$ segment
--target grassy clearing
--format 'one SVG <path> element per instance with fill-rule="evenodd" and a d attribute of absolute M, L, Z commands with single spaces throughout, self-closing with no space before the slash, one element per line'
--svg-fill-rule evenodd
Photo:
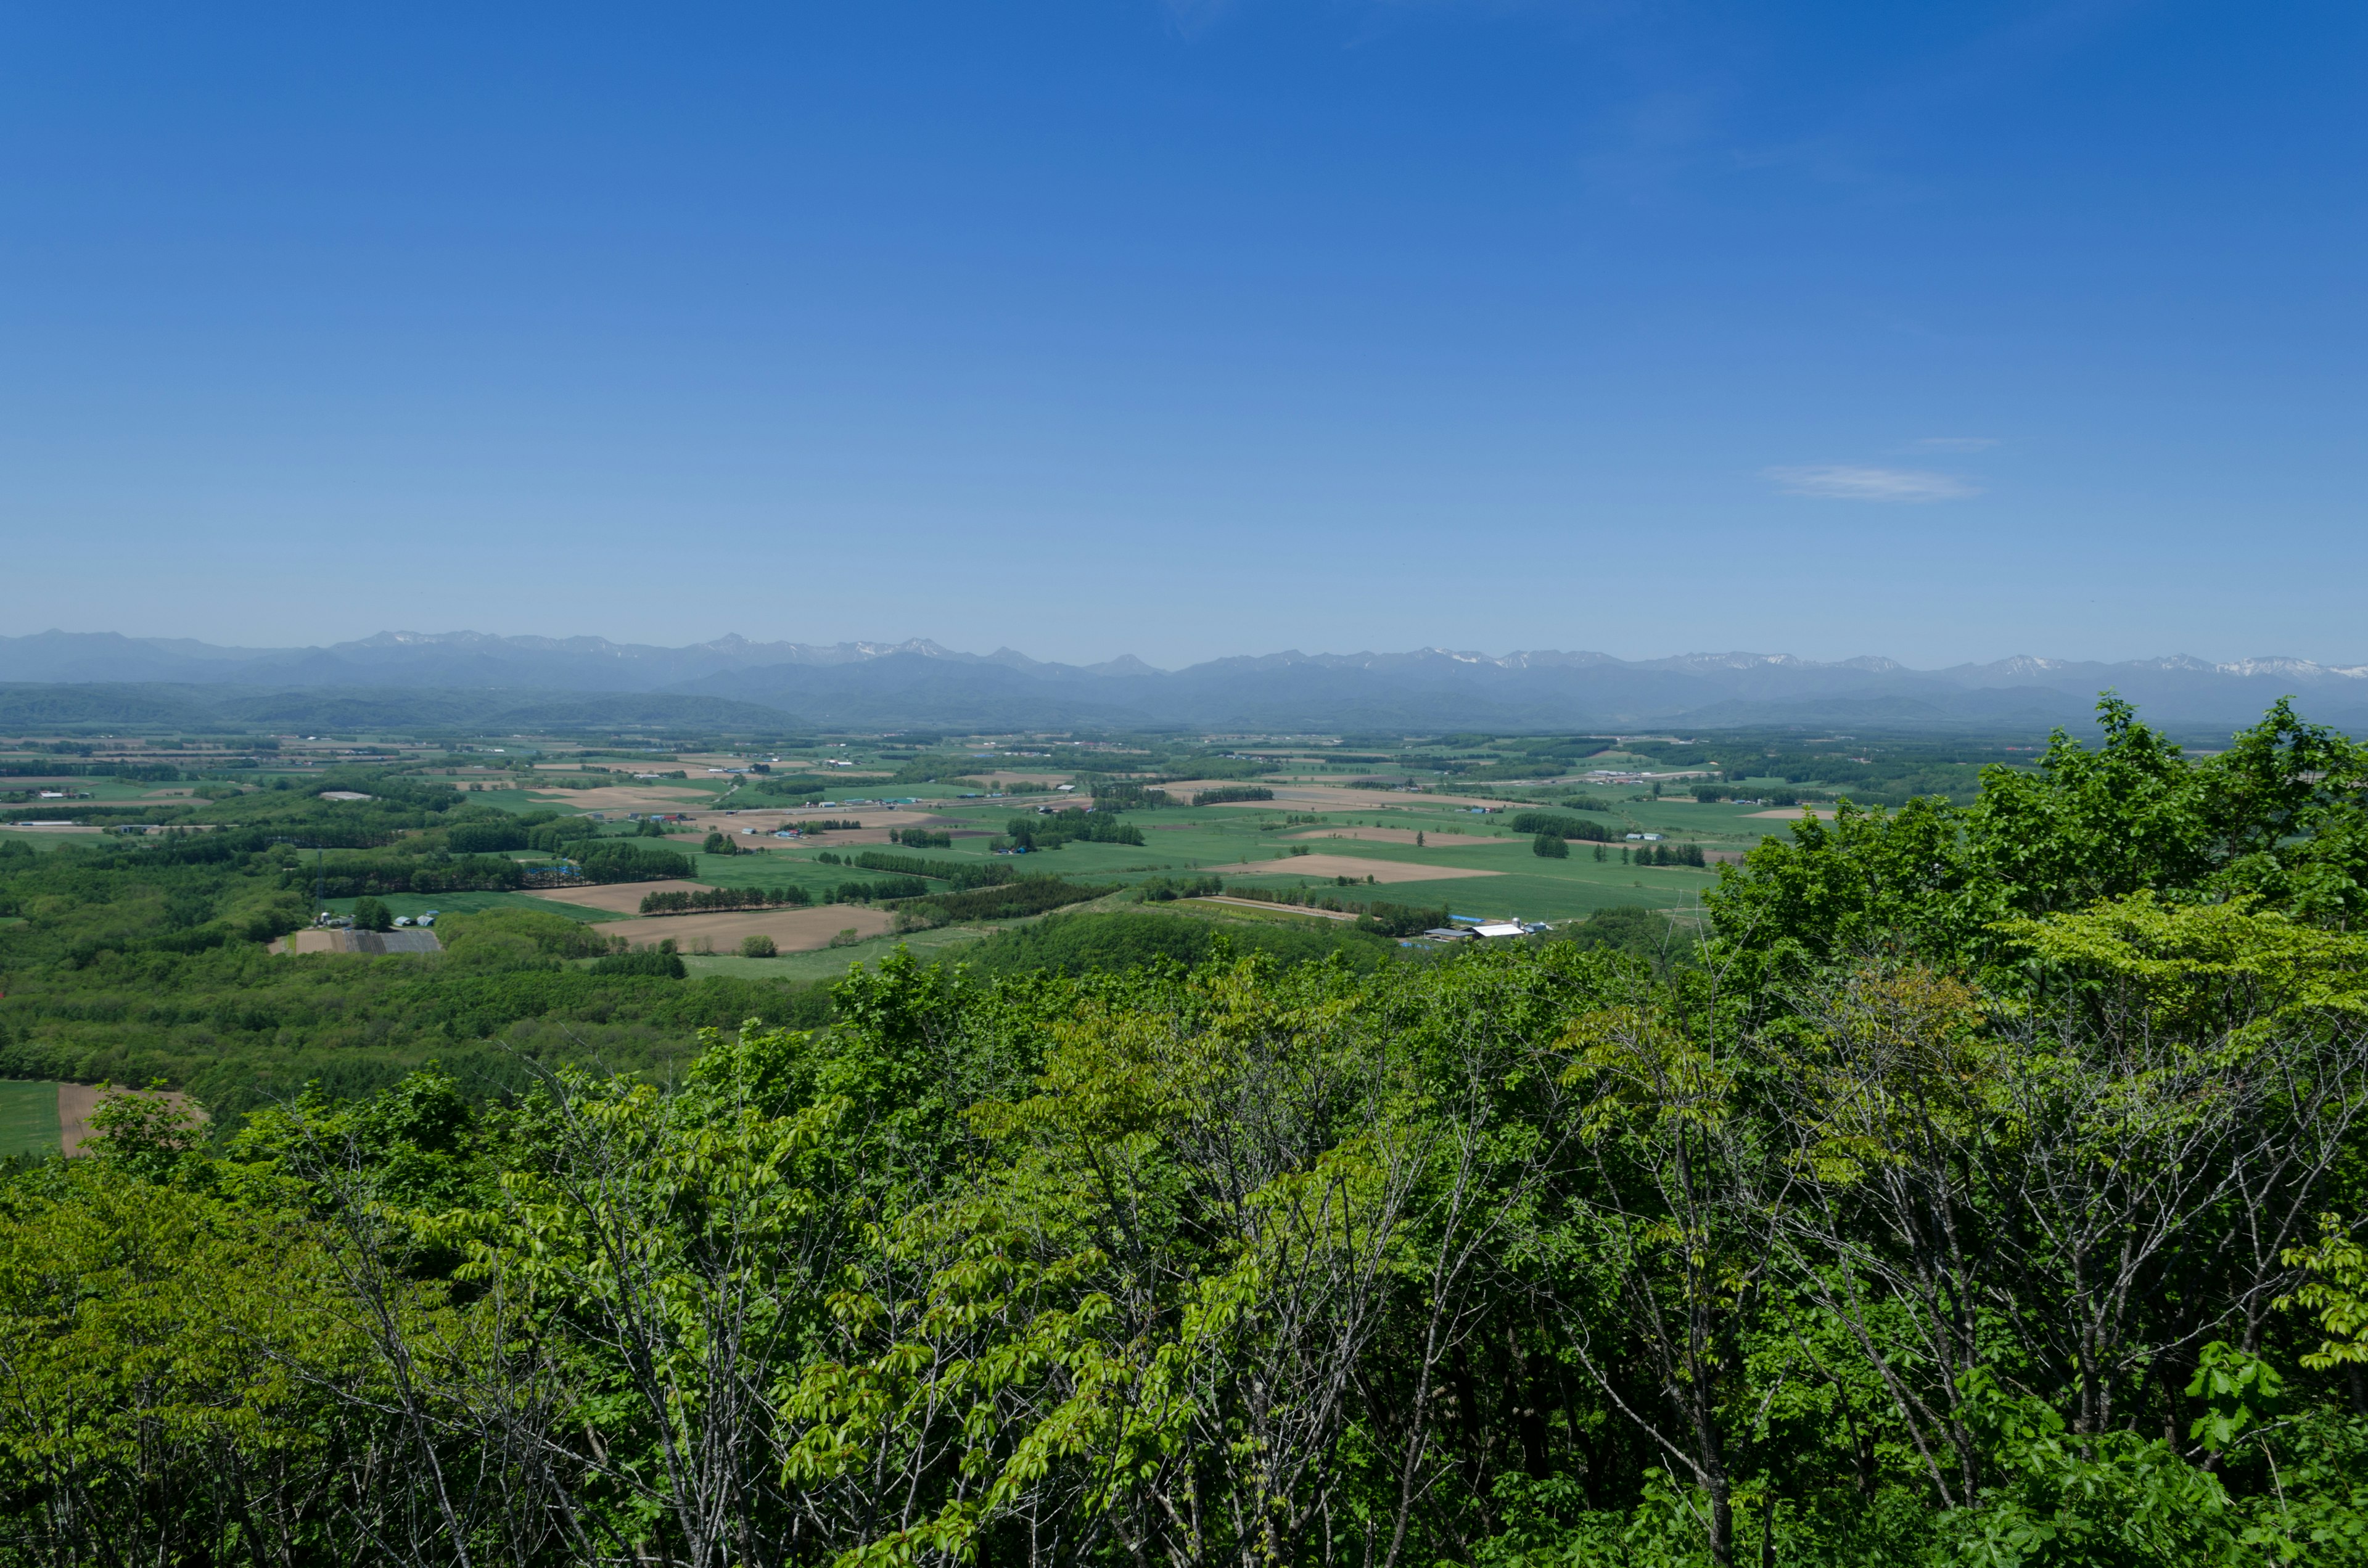
<path fill-rule="evenodd" d="M 60 1147 L 57 1082 L 40 1080 L 0 1080 L 0 1157 L 22 1154 L 40 1155 L 53 1153 Z"/>
<path fill-rule="evenodd" d="M 120 803 L 144 800 L 159 791 L 187 790 L 187 786 L 121 780 L 110 778 L 75 778 L 63 784 L 46 782 L 36 784 L 0 778 L 0 788 L 11 790 L 29 788 L 33 790 L 62 789 L 72 794 L 87 797 L 87 801 L 34 801 L 25 803 L 38 807 L 45 805 L 65 807 L 88 803 Z"/>
<path fill-rule="evenodd" d="M 73 844 L 91 845 L 100 836 L 97 835 L 48 832 L 27 832 L 0 830 L 0 840 L 10 840 L 30 844 L 37 852 L 53 851 Z"/>

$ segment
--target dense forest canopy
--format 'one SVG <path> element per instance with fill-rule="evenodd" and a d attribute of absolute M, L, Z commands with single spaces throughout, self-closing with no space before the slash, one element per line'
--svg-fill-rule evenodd
<path fill-rule="evenodd" d="M 2284 709 L 2199 762 L 2109 700 L 2094 746 L 2059 737 L 2032 769 L 1998 770 L 1970 805 L 1930 801 L 1804 822 L 1725 872 L 1700 939 L 1640 911 L 1546 939 L 1402 960 L 1376 936 L 1299 964 L 1211 937 L 1167 949 L 1168 915 L 1075 916 L 1009 934 L 993 964 L 857 969 L 833 989 L 830 1015 L 709 1028 L 675 1074 L 534 1064 L 490 1100 L 433 1064 L 366 1098 L 294 1093 L 211 1141 L 152 1096 L 112 1102 L 98 1157 L 19 1170 L 0 1197 L 0 1553 L 22 1562 L 885 1564 L 1433 1565 L 2361 1563 L 2368 1553 L 2368 750 Z M 126 875 L 118 901 L 187 899 L 182 931 L 272 924 L 275 877 L 199 895 Z M 478 937 L 554 985 L 532 930 Z M 673 975 L 564 973 L 681 995 Z M 139 962 L 228 962 L 229 938 Z"/>

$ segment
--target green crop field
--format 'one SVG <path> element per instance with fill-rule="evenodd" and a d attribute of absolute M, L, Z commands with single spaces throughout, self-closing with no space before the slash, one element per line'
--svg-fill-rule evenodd
<path fill-rule="evenodd" d="M 0 1157 L 53 1153 L 60 1145 L 61 1131 L 58 1112 L 58 1085 L 53 1081 L 24 1080 L 0 1080 Z"/>
<path fill-rule="evenodd" d="M 1449 909 L 1457 915 L 1563 920 L 1628 903 L 1680 912 L 1699 907 L 1700 893 L 1716 883 L 1716 869 L 1622 864 L 1625 839 L 1602 846 L 1573 840 L 1568 859 L 1544 859 L 1531 853 L 1531 839 L 1506 827 L 1509 812 L 1477 812 L 1429 797 L 1412 795 L 1383 807 L 1352 801 L 1338 808 L 1319 798 L 1280 801 L 1271 806 L 1171 807 L 1124 813 L 1124 820 L 1144 833 L 1144 846 L 1078 842 L 1006 861 L 1017 869 L 1087 883 L 1128 885 L 1215 869 L 1230 883 L 1258 892 L 1330 889 L 1346 897 Z M 798 886 L 815 893 L 838 883 L 883 876 L 851 863 L 865 848 L 954 866 L 996 860 L 982 837 L 957 838 L 951 847 L 919 850 L 845 844 L 827 836 L 790 847 L 772 838 L 741 839 L 762 848 L 730 856 L 695 855 L 695 879 L 714 885 L 757 887 Z M 1645 798 L 1608 801 L 1611 811 L 1586 814 L 1613 834 L 1657 833 L 1667 845 L 1695 844 L 1713 853 L 1741 853 L 1770 833 L 1789 834 L 1789 822 L 1752 816 L 1759 807 Z M 1386 878 L 1388 864 L 1473 875 L 1339 887 L 1335 877 L 1297 869 L 1292 848 L 1374 863 L 1372 874 Z M 1042 796 L 986 801 L 935 800 L 927 809 L 966 828 L 999 833 L 1014 816 L 1033 816 Z M 1423 846 L 1326 835 L 1359 825 L 1495 839 L 1485 845 Z M 870 827 L 915 822 L 917 812 L 854 804 L 846 809 Z M 669 841 L 688 853 L 689 841 Z"/>
<path fill-rule="evenodd" d="M 693 977 L 713 974 L 746 980 L 774 980 L 803 984 L 840 979 L 855 965 L 871 966 L 901 947 L 923 961 L 958 958 L 960 949 L 970 947 L 993 933 L 994 926 L 965 925 L 901 935 L 884 935 L 848 947 L 783 954 L 772 959 L 753 959 L 729 955 L 682 954 L 685 966 Z"/>
<path fill-rule="evenodd" d="M 53 851 L 74 843 L 88 844 L 99 835 L 89 834 L 28 831 L 10 831 L 0 828 L 0 842 L 12 841 L 28 844 L 37 851 Z"/>
<path fill-rule="evenodd" d="M 186 786 L 163 785 L 142 781 L 127 781 L 110 778 L 74 778 L 70 783 L 30 786 L 34 789 L 60 789 L 87 799 L 87 803 L 119 803 L 140 801 L 157 795 L 160 804 L 189 804 Z M 24 803 L 37 807 L 45 805 L 65 807 L 85 803 L 81 801 L 43 801 L 37 799 Z M 4 778 L 0 778 L 0 789 L 24 788 Z"/>

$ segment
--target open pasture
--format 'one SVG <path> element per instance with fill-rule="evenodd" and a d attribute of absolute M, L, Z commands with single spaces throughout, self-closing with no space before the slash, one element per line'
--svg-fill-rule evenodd
<path fill-rule="evenodd" d="M 1395 809 L 1423 811 L 1442 807 L 1470 807 L 1499 803 L 1479 796 L 1414 794 L 1403 790 L 1311 782 L 1293 783 L 1269 778 L 1247 780 L 1197 780 L 1160 786 L 1178 801 L 1189 802 L 1192 792 L 1247 785 L 1272 790 L 1274 798 L 1271 801 L 1230 803 L 1221 809 L 1369 811 Z"/>
<path fill-rule="evenodd" d="M 1457 880 L 1503 875 L 1497 870 L 1429 864 L 1410 859 L 1385 859 L 1330 854 L 1312 853 L 1258 861 L 1247 861 L 1205 869 L 1220 876 L 1256 877 L 1276 876 L 1313 878 L 1329 881 L 1344 875 L 1360 882 L 1370 875 L 1376 884 Z"/>
<path fill-rule="evenodd" d="M 55 1081 L 0 1079 L 0 1158 L 19 1155 L 40 1156 L 56 1152 L 61 1145 L 59 1085 Z"/>
<path fill-rule="evenodd" d="M 1527 839 L 1475 835 L 1451 829 L 1424 831 L 1409 828 L 1351 826 L 1323 826 L 1284 833 L 1280 836 L 1295 841 L 1339 839 L 1416 846 L 1418 835 L 1427 839 L 1429 847 L 1445 848 L 1502 847 L 1516 845 L 1526 848 Z"/>

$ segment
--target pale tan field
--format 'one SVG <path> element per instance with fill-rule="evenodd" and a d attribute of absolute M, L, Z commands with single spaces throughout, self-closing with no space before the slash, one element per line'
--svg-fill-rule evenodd
<path fill-rule="evenodd" d="M 712 791 L 678 785 L 634 784 L 561 790 L 530 790 L 527 792 L 539 803 L 584 811 L 622 811 L 678 810 L 717 798 Z"/>
<path fill-rule="evenodd" d="M 1782 807 L 1746 813 L 1748 818 L 1796 821 L 1805 818 L 1830 818 L 1837 814 L 1833 807 L 1804 808 L 1801 807 Z"/>
<path fill-rule="evenodd" d="M 58 1088 L 58 1113 L 63 1153 L 69 1156 L 78 1155 L 91 1134 L 88 1119 L 98 1107 L 103 1085 L 62 1082 Z M 179 1091 L 164 1091 L 164 1097 L 184 1110 L 191 1111 L 200 1122 L 207 1119 L 205 1113 Z"/>
<path fill-rule="evenodd" d="M 101 834 L 104 830 L 101 826 L 74 824 L 58 825 L 48 825 L 34 822 L 20 822 L 7 824 L 8 831 L 50 834 Z"/>
<path fill-rule="evenodd" d="M 1407 829 L 1345 826 L 1321 827 L 1281 835 L 1289 840 L 1340 838 L 1414 846 L 1418 830 Z M 1423 835 L 1429 847 L 1526 846 L 1530 841 L 1525 837 L 1496 837 L 1431 830 Z"/>
<path fill-rule="evenodd" d="M 1042 771 L 1027 772 L 1002 770 L 981 772 L 964 770 L 960 777 L 979 779 L 994 784 L 1006 785 L 1022 783 L 1054 784 L 1066 781 L 1071 776 L 1067 770 L 1046 769 Z"/>
<path fill-rule="evenodd" d="M 1201 874 L 1235 875 L 1302 875 L 1329 879 L 1346 875 L 1360 880 L 1371 875 L 1377 883 L 1455 880 L 1502 875 L 1501 871 L 1450 868 L 1329 854 L 1313 854 L 1201 869 Z"/>
<path fill-rule="evenodd" d="M 851 927 L 866 937 L 884 934 L 894 926 L 894 917 L 889 911 L 863 906 L 832 905 L 819 908 L 785 908 L 648 918 L 605 924 L 600 928 L 602 936 L 620 937 L 638 946 L 671 937 L 687 949 L 698 938 L 706 938 L 717 953 L 735 952 L 743 937 L 757 934 L 770 936 L 783 952 L 823 949 L 839 930 Z"/>
<path fill-rule="evenodd" d="M 529 895 L 577 907 L 625 914 L 638 913 L 643 895 L 653 892 L 701 891 L 705 885 L 679 879 L 646 882 L 603 884 L 584 887 L 536 890 L 528 890 Z M 621 928 L 604 925 L 603 932 Z"/>
<path fill-rule="evenodd" d="M 1339 922 L 1352 922 L 1359 917 L 1353 914 L 1287 905 L 1280 905 L 1261 901 L 1221 895 L 1202 895 L 1177 901 L 1180 903 L 1219 905 L 1265 911 L 1277 911 L 1294 916 L 1310 916 Z"/>

